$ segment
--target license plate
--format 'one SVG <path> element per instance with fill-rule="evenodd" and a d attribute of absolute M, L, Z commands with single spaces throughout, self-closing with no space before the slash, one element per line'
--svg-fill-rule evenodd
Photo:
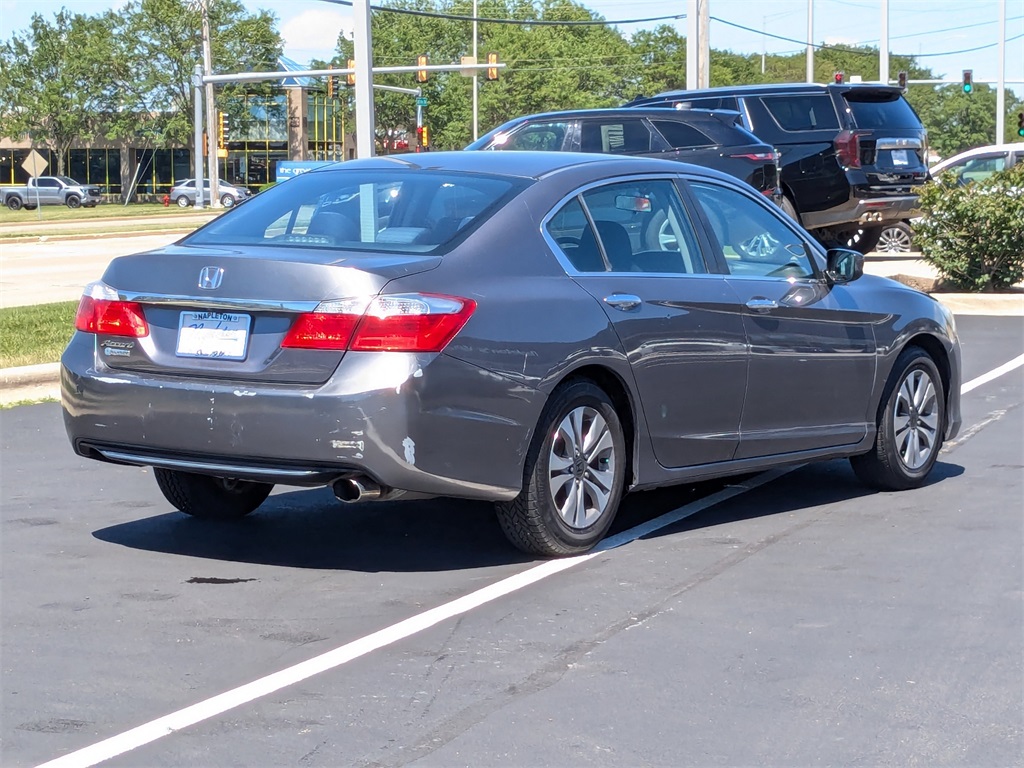
<path fill-rule="evenodd" d="M 251 318 L 248 314 L 185 311 L 180 314 L 176 355 L 180 357 L 215 358 L 234 360 L 243 360 L 246 355 Z"/>
<path fill-rule="evenodd" d="M 909 159 L 908 150 L 904 149 L 893 149 L 891 153 L 892 162 L 894 166 L 909 166 Z"/>

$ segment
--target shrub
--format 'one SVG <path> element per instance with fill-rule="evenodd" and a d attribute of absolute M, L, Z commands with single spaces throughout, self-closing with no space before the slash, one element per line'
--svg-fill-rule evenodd
<path fill-rule="evenodd" d="M 920 193 L 920 204 L 923 218 L 914 223 L 915 241 L 921 249 L 923 259 L 934 266 L 943 278 L 954 287 L 969 291 L 994 291 L 1007 288 L 1024 280 L 1024 164 L 1019 164 L 981 181 L 961 185 L 954 173 L 946 173 L 923 187 Z"/>

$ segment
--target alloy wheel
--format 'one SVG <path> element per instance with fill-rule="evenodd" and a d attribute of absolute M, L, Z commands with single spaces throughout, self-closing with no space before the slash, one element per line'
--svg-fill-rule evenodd
<path fill-rule="evenodd" d="M 893 428 L 895 443 L 901 462 L 910 470 L 918 470 L 928 462 L 938 442 L 940 425 L 939 418 L 940 411 L 935 384 L 927 371 L 916 367 L 909 372 L 898 388 L 893 415 Z"/>
<path fill-rule="evenodd" d="M 572 529 L 584 529 L 595 523 L 608 510 L 617 467 L 617 460 L 612 433 L 606 421 L 594 407 L 580 406 L 569 412 L 558 425 L 549 454 L 549 486 L 551 497 L 562 520 Z"/>

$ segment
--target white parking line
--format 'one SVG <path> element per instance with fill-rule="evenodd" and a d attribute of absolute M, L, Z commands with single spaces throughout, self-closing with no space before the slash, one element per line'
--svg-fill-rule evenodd
<path fill-rule="evenodd" d="M 37 768 L 89 768 L 116 756 L 148 744 L 170 734 L 337 667 L 425 630 L 443 621 L 455 617 L 585 562 L 603 552 L 622 546 L 736 496 L 771 482 L 800 467 L 791 466 L 767 471 L 608 538 L 587 554 L 546 562 L 305 661 L 154 720 L 90 746 L 39 765 Z M 1024 365 L 1024 354 L 1007 363 L 962 385 L 962 394 Z"/>

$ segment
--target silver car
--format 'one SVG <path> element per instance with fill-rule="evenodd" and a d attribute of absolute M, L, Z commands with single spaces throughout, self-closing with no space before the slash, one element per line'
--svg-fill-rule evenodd
<path fill-rule="evenodd" d="M 170 200 L 180 207 L 185 208 L 196 204 L 196 184 L 194 179 L 188 179 L 180 182 L 173 187 L 169 194 Z M 250 193 L 248 189 L 232 185 L 220 180 L 218 187 L 219 198 L 222 206 L 230 208 L 249 197 Z M 207 204 L 211 199 L 211 185 L 209 179 L 203 179 L 204 200 Z"/>
<path fill-rule="evenodd" d="M 718 172 L 668 161 L 575 154 L 454 152 L 353 161 L 308 173 L 269 190 L 169 247 L 115 259 L 81 299 L 74 336 L 62 358 L 63 408 L 70 442 L 78 455 L 120 464 L 151 466 L 165 499 L 182 512 L 204 518 L 239 518 L 256 510 L 276 485 L 330 486 L 342 502 L 449 496 L 493 501 L 507 538 L 524 551 L 552 557 L 589 550 L 605 535 L 625 492 L 808 461 L 848 456 L 861 479 L 874 488 L 907 489 L 924 484 L 944 442 L 960 429 L 960 350 L 951 313 L 931 297 L 884 278 L 864 275 L 862 255 L 842 248 L 828 251 L 754 189 Z"/>

